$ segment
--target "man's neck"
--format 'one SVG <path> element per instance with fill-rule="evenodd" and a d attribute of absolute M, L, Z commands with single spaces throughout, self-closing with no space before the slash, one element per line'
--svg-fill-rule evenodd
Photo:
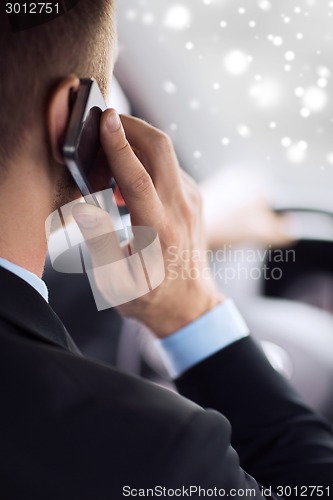
<path fill-rule="evenodd" d="M 21 254 L 21 252 L 15 250 L 11 245 L 7 245 L 4 249 L 0 246 L 0 256 L 9 261 L 33 273 L 41 278 L 43 274 L 46 255 L 46 244 L 44 247 L 43 243 L 39 242 L 30 249 L 25 249 L 24 255 Z"/>
<path fill-rule="evenodd" d="M 36 169 L 30 169 L 25 164 L 21 169 L 18 165 L 10 168 L 0 185 L 0 256 L 28 270 L 41 277 L 43 273 L 47 248 L 45 229 L 45 221 L 51 210 L 50 203 L 50 189 L 46 176 L 36 174 Z"/>

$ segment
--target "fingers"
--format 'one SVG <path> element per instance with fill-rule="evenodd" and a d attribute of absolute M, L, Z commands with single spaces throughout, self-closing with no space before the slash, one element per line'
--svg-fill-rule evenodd
<path fill-rule="evenodd" d="M 170 189 L 174 190 L 178 188 L 180 183 L 180 168 L 178 162 L 171 140 L 166 134 L 152 126 L 142 120 L 126 115 L 121 115 L 121 120 L 126 132 L 127 139 L 147 169 L 161 197 L 165 195 L 170 196 Z"/>
<path fill-rule="evenodd" d="M 122 125 L 118 115 L 115 110 L 110 109 L 103 113 L 101 121 L 101 126 L 100 133 L 102 146 L 104 151 L 113 175 L 119 187 L 122 196 L 130 212 L 135 224 L 156 227 L 161 221 L 163 213 L 162 205 L 150 176 L 147 171 L 134 153 L 127 139 Z"/>
<path fill-rule="evenodd" d="M 110 217 L 108 213 L 92 205 L 85 203 L 78 203 L 72 209 L 73 215 L 84 237 L 88 252 L 82 247 L 85 269 L 88 275 L 98 311 L 110 306 L 122 305 L 143 295 L 150 291 L 149 284 L 139 255 L 129 253 L 128 245 L 121 247 Z M 92 275 L 89 271 L 93 271 L 94 280 L 91 280 Z"/>
<path fill-rule="evenodd" d="M 121 260 L 124 256 L 123 251 L 120 245 L 109 214 L 101 209 L 87 203 L 79 203 L 73 206 L 72 211 L 73 216 L 79 227 L 89 251 L 94 268 L 102 266 Z"/>

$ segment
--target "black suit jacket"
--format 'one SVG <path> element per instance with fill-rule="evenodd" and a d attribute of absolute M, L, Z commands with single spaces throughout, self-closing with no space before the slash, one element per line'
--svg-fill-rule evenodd
<path fill-rule="evenodd" d="M 97 311 L 90 284 L 85 274 L 67 274 L 54 271 L 48 259 L 45 267 L 43 278 L 48 288 L 51 307 L 59 315 L 67 330 L 83 354 L 98 360 L 112 365 L 116 365 L 119 340 L 123 326 L 123 319 L 115 308 L 106 309 L 101 311 Z"/>
<path fill-rule="evenodd" d="M 125 318 L 119 314 L 116 308 L 111 308 L 100 311 L 97 310 L 90 284 L 85 274 L 70 274 L 55 272 L 47 258 L 43 278 L 49 290 L 50 306 L 58 314 L 74 341 L 85 356 L 110 364 L 128 373 L 142 377 L 174 390 L 175 388 L 156 349 L 152 348 L 151 332 L 141 323 L 132 319 Z"/>
<path fill-rule="evenodd" d="M 283 380 L 272 369 L 251 339 L 244 339 L 221 351 L 190 370 L 177 381 L 178 389 L 193 401 L 144 381 L 119 372 L 110 367 L 85 358 L 80 354 L 59 319 L 38 293 L 22 280 L 4 269 L 0 269 L 1 294 L 0 311 L 0 384 L 1 389 L 0 434 L 0 498 L 30 500 L 104 500 L 124 498 L 130 488 L 186 488 L 193 487 L 242 490 L 235 498 L 244 498 L 242 489 L 251 488 L 261 499 L 260 487 L 248 473 L 267 486 L 319 485 L 333 487 L 333 440 L 328 427 L 299 401 Z M 230 425 L 223 413 L 228 417 L 233 427 L 232 438 Z M 214 409 L 205 411 L 199 404 Z M 190 498 L 202 498 L 197 492 Z"/>

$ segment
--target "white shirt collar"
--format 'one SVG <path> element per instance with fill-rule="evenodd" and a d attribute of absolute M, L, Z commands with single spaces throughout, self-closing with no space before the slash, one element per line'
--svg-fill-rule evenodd
<path fill-rule="evenodd" d="M 40 279 L 37 275 L 25 269 L 20 266 L 0 257 L 0 266 L 4 268 L 13 273 L 25 281 L 29 284 L 44 298 L 47 303 L 48 301 L 48 290 L 46 285 L 44 281 Z"/>

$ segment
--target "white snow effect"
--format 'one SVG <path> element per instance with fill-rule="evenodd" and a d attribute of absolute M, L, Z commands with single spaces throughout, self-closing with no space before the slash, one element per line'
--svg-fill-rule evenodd
<path fill-rule="evenodd" d="M 170 7 L 167 11 L 164 20 L 164 25 L 168 28 L 173 30 L 177 30 L 182 31 L 190 26 L 192 17 L 191 12 L 185 5 L 179 4 L 175 4 Z"/>
<path fill-rule="evenodd" d="M 304 140 L 299 142 L 291 145 L 287 150 L 286 154 L 287 158 L 291 163 L 296 164 L 303 163 L 307 156 L 307 145 Z"/>
<path fill-rule="evenodd" d="M 326 88 L 328 84 L 328 80 L 325 78 L 319 78 L 317 81 L 317 83 L 318 87 L 322 88 Z"/>
<path fill-rule="evenodd" d="M 284 137 L 281 141 L 281 143 L 284 148 L 289 148 L 287 147 L 291 146 L 292 142 L 290 138 L 288 137 Z"/>
<path fill-rule="evenodd" d="M 328 102 L 328 98 L 327 94 L 323 89 L 313 86 L 306 89 L 304 95 L 302 99 L 303 106 L 311 112 L 319 112 L 323 110 L 326 106 Z"/>
<path fill-rule="evenodd" d="M 287 51 L 285 54 L 285 59 L 290 62 L 294 60 L 296 56 L 294 52 L 292 51 Z"/>
<path fill-rule="evenodd" d="M 327 79 L 331 76 L 331 70 L 324 66 L 319 66 L 317 69 L 317 73 L 319 77 Z"/>
<path fill-rule="evenodd" d="M 279 47 L 283 45 L 283 38 L 280 36 L 274 36 L 272 42 L 274 46 Z"/>
<path fill-rule="evenodd" d="M 281 95 L 281 91 L 279 86 L 277 82 L 272 80 L 263 80 L 262 82 L 258 82 L 251 86 L 249 93 L 250 97 L 254 100 L 257 105 L 262 108 L 270 108 L 275 106 L 279 103 Z"/>
<path fill-rule="evenodd" d="M 153 24 L 155 22 L 155 18 L 153 14 L 151 12 L 147 12 L 143 14 L 141 19 L 144 24 L 149 25 Z"/>
<path fill-rule="evenodd" d="M 166 93 L 170 95 L 174 95 L 177 91 L 177 88 L 175 84 L 171 81 L 165 81 L 163 84 L 163 89 Z"/>
<path fill-rule="evenodd" d="M 200 102 L 198 100 L 194 99 L 193 99 L 189 102 L 189 106 L 191 110 L 195 110 L 194 111 L 199 109 L 200 107 Z"/>
<path fill-rule="evenodd" d="M 248 126 L 244 124 L 239 124 L 237 128 L 237 132 L 241 137 L 246 138 L 247 138 L 251 136 L 251 131 L 249 127 Z"/>
<path fill-rule="evenodd" d="M 129 21 L 133 21 L 137 19 L 138 15 L 137 11 L 134 9 L 128 9 L 125 14 L 126 19 Z"/>
<path fill-rule="evenodd" d="M 302 108 L 301 108 L 300 112 L 300 116 L 303 118 L 308 118 L 311 114 L 310 110 L 308 108 L 304 107 Z"/>
<path fill-rule="evenodd" d="M 270 1 L 268 0 L 258 0 L 257 4 L 260 9 L 267 12 L 271 10 L 272 9 L 272 5 Z"/>
<path fill-rule="evenodd" d="M 287 158 L 290 162 L 291 163 L 303 163 L 306 158 L 307 154 L 306 153 L 306 149 L 304 149 L 298 144 L 293 144 L 287 151 Z"/>
<path fill-rule="evenodd" d="M 302 87 L 297 87 L 294 92 L 295 95 L 300 98 L 304 96 L 305 92 L 304 88 Z"/>
<path fill-rule="evenodd" d="M 332 165 L 333 165 L 333 152 L 329 152 L 328 154 L 327 152 L 326 158 L 327 162 Z"/>
<path fill-rule="evenodd" d="M 292 145 L 287 151 L 286 155 L 289 162 L 296 164 L 298 163 L 302 163 L 305 159 L 306 155 L 304 151 L 297 147 L 297 145 Z"/>
<path fill-rule="evenodd" d="M 249 60 L 249 56 L 244 52 L 240 50 L 233 50 L 226 55 L 224 59 L 224 66 L 227 72 L 231 75 L 236 76 L 240 76 L 244 74 L 248 71 L 250 64 L 251 60 Z"/>
<path fill-rule="evenodd" d="M 298 142 L 297 146 L 300 150 L 305 151 L 308 149 L 308 145 L 306 141 L 303 140 Z"/>
<path fill-rule="evenodd" d="M 225 148 L 224 154 L 238 155 L 237 144 L 243 139 L 244 154 L 258 143 L 265 146 L 258 156 L 258 163 L 269 159 L 274 168 L 284 155 L 283 164 L 303 164 L 309 159 L 319 172 L 320 165 L 326 165 L 326 171 L 333 170 L 333 150 L 329 141 L 329 126 L 333 130 L 333 113 L 330 115 L 333 70 L 330 64 L 333 48 L 333 37 L 324 21 L 320 23 L 320 16 L 330 22 L 333 18 L 333 0 L 297 0 L 289 3 L 285 0 L 280 4 L 271 0 L 255 0 L 252 6 L 245 0 L 200 0 L 194 5 L 191 0 L 174 0 L 166 1 L 160 11 L 156 9 L 154 0 L 130 0 L 131 8 L 124 8 L 123 15 L 130 29 L 146 29 L 153 34 L 156 28 L 155 43 L 177 43 L 183 58 L 187 57 L 189 64 L 198 65 L 206 93 L 203 97 L 195 84 L 189 91 L 182 103 L 193 117 L 206 113 L 207 117 L 223 122 L 222 134 L 217 137 L 220 149 Z M 176 75 L 171 72 L 165 74 L 159 82 L 161 94 L 170 102 L 177 103 L 183 96 L 181 74 Z M 172 115 L 165 126 L 173 136 L 181 135 L 183 128 Z M 205 149 L 194 143 L 189 151 L 193 159 L 208 158 Z M 162 25 L 165 29 L 158 36 L 157 29 Z M 256 151 L 255 146 L 252 160 L 256 161 Z"/>

